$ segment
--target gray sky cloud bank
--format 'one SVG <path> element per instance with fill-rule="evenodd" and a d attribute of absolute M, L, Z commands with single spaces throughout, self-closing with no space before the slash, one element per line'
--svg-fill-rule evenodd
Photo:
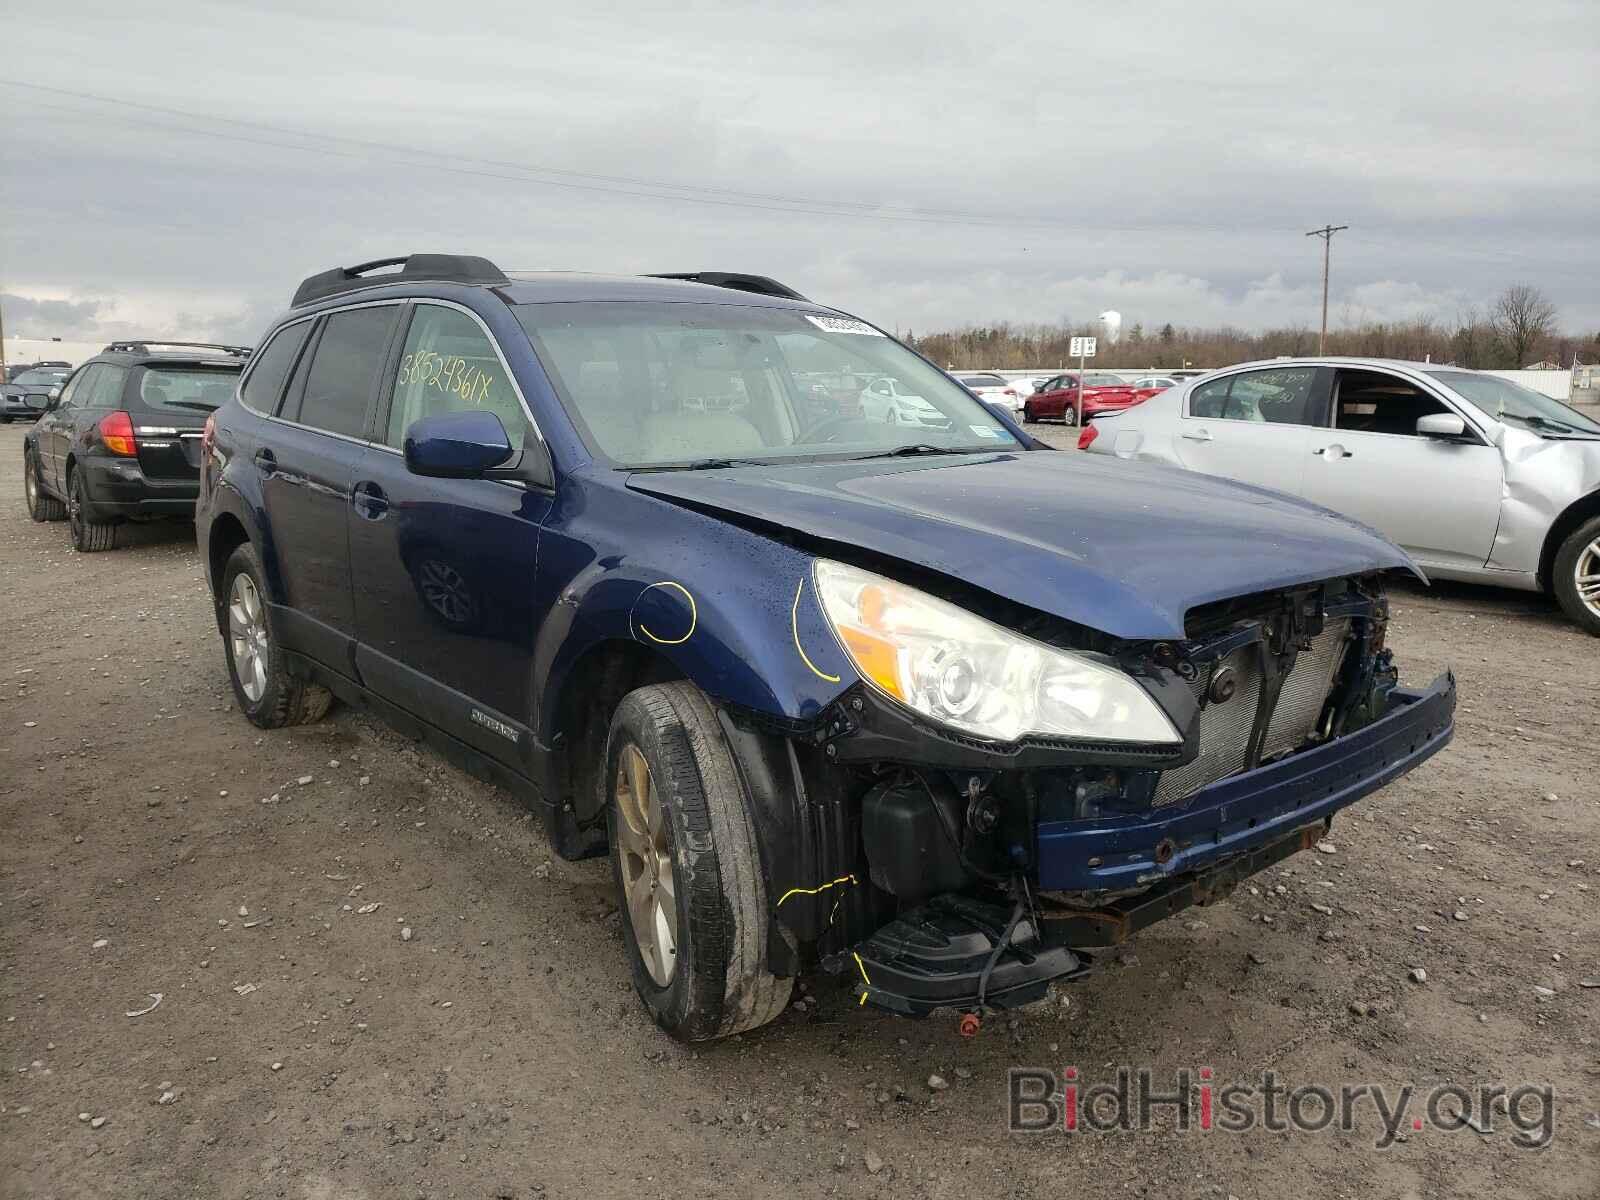
<path fill-rule="evenodd" d="M 1354 5 L 1230 4 L 1041 5 L 977 11 L 969 5 L 617 5 L 601 11 L 489 1 L 456 11 L 418 2 L 167 5 L 140 13 L 119 4 L 10 0 L 7 79 L 35 87 L 0 86 L 0 286 L 13 295 L 77 308 L 6 306 L 8 332 L 253 339 L 306 273 L 417 248 L 484 253 L 508 268 L 757 270 L 891 327 L 925 329 L 986 320 L 1050 321 L 1118 308 L 1130 324 L 1316 324 L 1322 245 L 1303 232 L 1327 220 L 1353 227 L 1334 240 L 1334 318 L 1454 317 L 1520 280 L 1547 291 L 1569 330 L 1600 328 L 1600 83 L 1593 67 L 1600 40 L 1588 3 Z M 73 328 L 23 329 L 23 319 Z"/>

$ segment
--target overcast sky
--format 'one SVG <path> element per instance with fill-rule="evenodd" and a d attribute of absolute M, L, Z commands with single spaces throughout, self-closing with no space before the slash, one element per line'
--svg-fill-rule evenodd
<path fill-rule="evenodd" d="M 417 249 L 480 253 L 506 267 L 628 272 L 715 269 L 769 273 L 816 299 L 905 331 L 983 322 L 1085 320 L 1110 307 L 1143 324 L 1317 325 L 1322 242 L 1303 233 L 1326 222 L 1352 226 L 1334 238 L 1331 322 L 1429 314 L 1448 320 L 1516 281 L 1543 288 L 1569 331 L 1600 330 L 1600 27 L 1593 0 L 1419 3 L 1129 3 L 617 4 L 291 0 L 148 4 L 4 0 L 0 143 L 0 281 L 7 334 L 91 339 L 129 334 L 254 340 L 307 273 Z"/>

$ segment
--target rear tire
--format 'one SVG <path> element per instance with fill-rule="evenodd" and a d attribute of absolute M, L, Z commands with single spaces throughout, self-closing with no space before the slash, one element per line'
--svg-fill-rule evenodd
<path fill-rule="evenodd" d="M 657 1024 L 679 1041 L 693 1042 L 726 1037 L 764 1025 L 786 1007 L 794 981 L 772 975 L 767 959 L 770 914 L 755 827 L 741 777 L 709 700 L 692 684 L 676 682 L 637 689 L 624 697 L 613 718 L 606 747 L 605 780 L 613 872 L 622 898 L 624 938 L 637 993 Z"/>
<path fill-rule="evenodd" d="M 1070 426 L 1076 424 L 1076 413 L 1073 407 L 1069 405 L 1063 409 L 1062 422 Z"/>
<path fill-rule="evenodd" d="M 58 499 L 45 491 L 40 480 L 35 453 L 30 451 L 25 454 L 24 473 L 24 485 L 25 497 L 30 517 L 36 522 L 48 522 L 64 520 L 67 515 L 66 506 Z"/>
<path fill-rule="evenodd" d="M 1552 586 L 1561 606 L 1570 618 L 1589 633 L 1600 637 L 1600 517 L 1595 517 L 1581 525 L 1565 539 L 1555 558 L 1552 570 Z"/>
<path fill-rule="evenodd" d="M 313 723 L 323 717 L 332 705 L 332 693 L 322 686 L 289 675 L 285 669 L 279 641 L 273 625 L 261 563 L 251 544 L 246 542 L 236 548 L 225 565 L 220 584 L 225 653 L 235 696 L 241 711 L 254 725 L 266 729 Z"/>
<path fill-rule="evenodd" d="M 94 520 L 94 510 L 90 507 L 81 471 L 74 470 L 68 475 L 67 484 L 68 495 L 67 512 L 73 547 L 80 553 L 91 553 L 114 549 L 117 538 L 117 525 Z"/>

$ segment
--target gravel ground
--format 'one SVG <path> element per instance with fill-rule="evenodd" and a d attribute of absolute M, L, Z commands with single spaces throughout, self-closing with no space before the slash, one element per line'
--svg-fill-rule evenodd
<path fill-rule="evenodd" d="M 557 861 L 521 805 L 347 708 L 310 728 L 262 735 L 235 713 L 189 525 L 141 527 L 114 553 L 74 555 L 63 525 L 30 523 L 20 501 L 20 427 L 0 428 L 0 871 L 0 1194 L 35 1197 L 529 1197 L 750 1195 L 991 1196 L 1594 1196 L 1600 1192 L 1600 989 L 1600 861 L 1600 649 L 1537 597 L 1467 588 L 1398 588 L 1391 639 L 1410 683 L 1455 666 L 1463 702 L 1454 746 L 1334 824 L 1334 853 L 1298 855 L 1220 904 L 1160 924 L 1086 980 L 963 1041 L 949 1021 L 908 1022 L 858 1008 L 847 987 L 825 976 L 775 1025 L 723 1044 L 685 1050 L 657 1032 L 631 995 L 608 865 Z M 1158 1082 L 1209 1067 L 1217 1085 L 1275 1071 L 1285 1085 L 1547 1083 L 1555 1089 L 1553 1140 L 1546 1150 L 1518 1149 L 1502 1113 L 1488 1133 L 1423 1127 L 1383 1150 L 1375 1111 L 1359 1107 L 1354 1132 L 1179 1132 L 1168 1112 L 1150 1133 L 1006 1134 L 1007 1068 L 1076 1066 L 1084 1084 L 1107 1081 L 1118 1064 L 1153 1067 Z"/>

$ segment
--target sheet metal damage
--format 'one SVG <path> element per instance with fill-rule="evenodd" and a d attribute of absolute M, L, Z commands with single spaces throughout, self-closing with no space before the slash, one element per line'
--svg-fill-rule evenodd
<path fill-rule="evenodd" d="M 1052 981 L 1076 978 L 1090 967 L 1095 952 L 1185 908 L 1221 900 L 1242 879 L 1318 840 L 1337 811 L 1441 750 L 1451 736 L 1455 686 L 1447 675 L 1422 692 L 1402 690 L 1384 640 L 1389 611 L 1377 576 L 1359 576 L 1220 602 L 1190 612 L 1184 639 L 1128 642 L 1042 617 L 1022 632 L 1055 645 L 1105 656 L 1138 679 L 1185 735 L 1181 748 L 1041 739 L 1001 745 L 961 736 L 922 720 L 864 683 L 850 689 L 807 727 L 778 727 L 756 714 L 726 708 L 721 716 L 763 820 L 773 823 L 766 865 L 776 902 L 771 950 L 776 969 L 821 965 L 856 980 L 862 1003 L 917 1017 L 946 1007 L 971 1013 L 1036 1001 Z"/>

